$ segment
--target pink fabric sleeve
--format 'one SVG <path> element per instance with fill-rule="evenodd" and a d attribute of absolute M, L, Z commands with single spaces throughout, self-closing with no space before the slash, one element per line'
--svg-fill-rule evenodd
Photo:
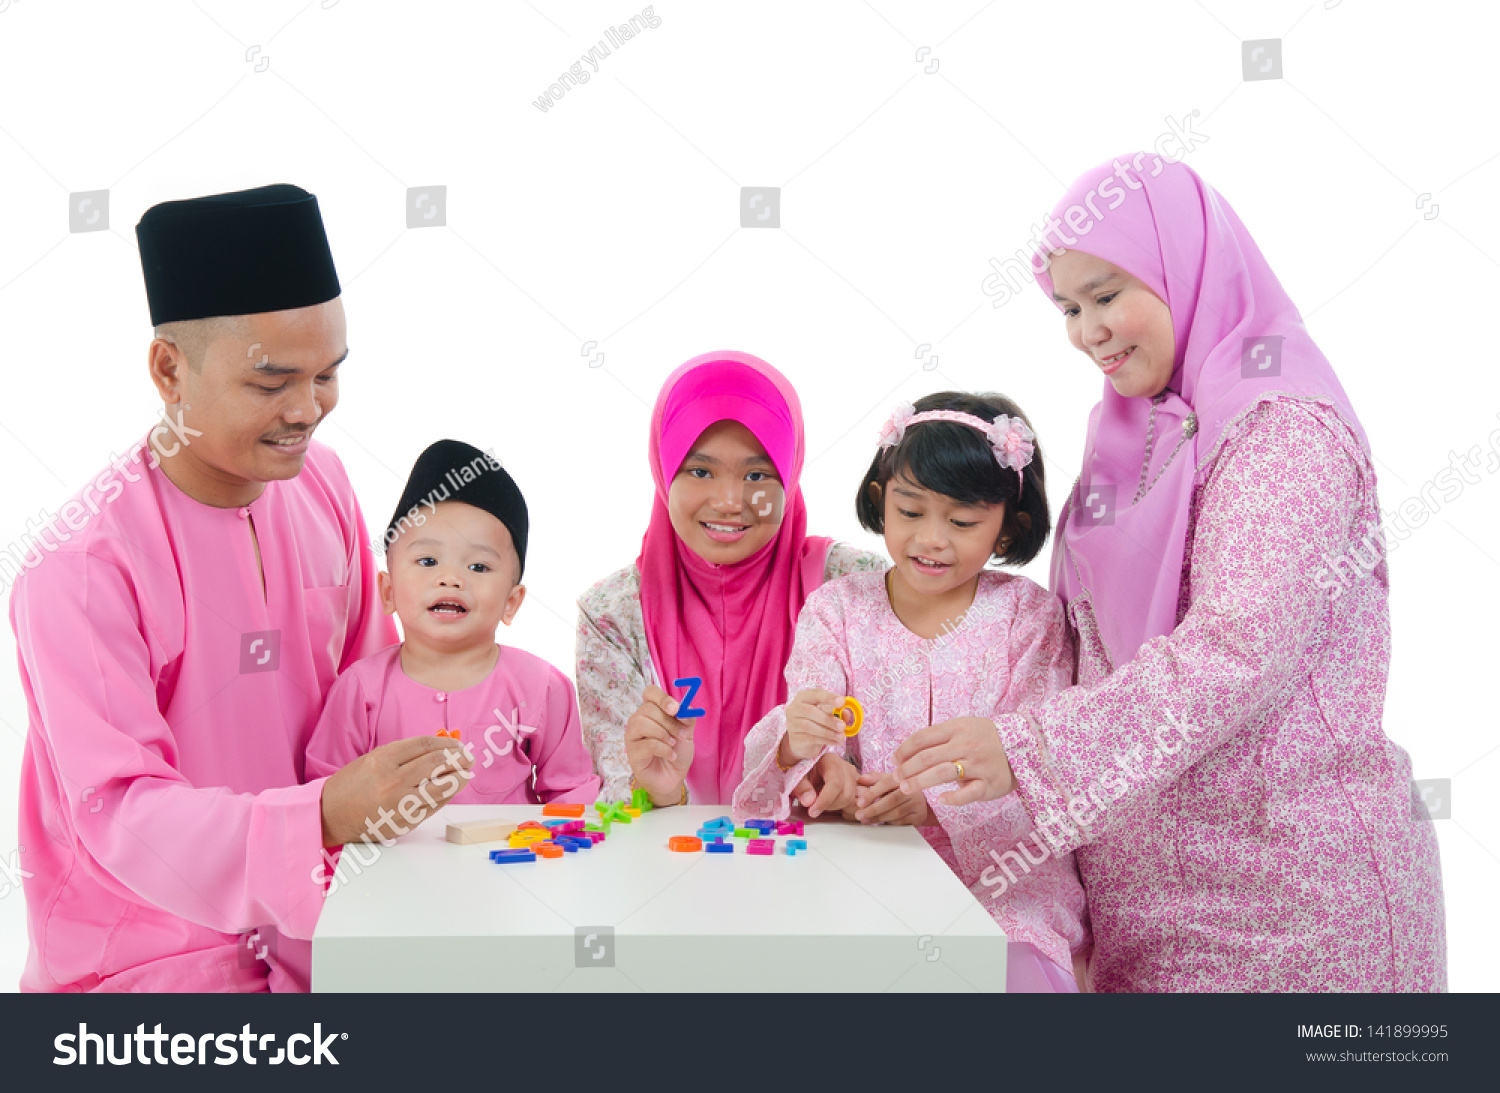
<path fill-rule="evenodd" d="M 348 617 L 351 621 L 340 666 L 341 672 L 354 663 L 399 641 L 399 637 L 393 617 L 385 613 L 378 592 L 378 577 L 379 567 L 370 544 L 369 537 L 361 509 L 354 501 L 354 517 L 356 544 L 350 562 L 350 600 Z"/>
<path fill-rule="evenodd" d="M 114 565 L 89 555 L 58 553 L 14 588 L 12 609 L 21 666 L 39 714 L 35 721 L 62 802 L 84 848 L 77 866 L 121 898 L 155 906 L 220 932 L 238 933 L 270 922 L 289 937 L 310 938 L 323 903 L 313 877 L 322 860 L 321 780 L 252 795 L 192 786 L 175 767 L 177 748 L 172 731 L 158 710 L 150 656 L 135 599 L 125 575 Z"/>
<path fill-rule="evenodd" d="M 346 671 L 335 681 L 307 747 L 305 769 L 307 778 L 322 778 L 331 775 L 355 759 L 371 751 L 375 745 L 370 706 L 357 676 Z"/>
<path fill-rule="evenodd" d="M 825 689 L 839 695 L 850 693 L 850 682 L 853 676 L 848 656 L 845 619 L 839 602 L 826 585 L 808 597 L 799 616 L 793 648 L 784 673 L 789 697 L 809 688 Z M 843 755 L 848 749 L 829 746 L 815 758 L 801 761 L 784 773 L 777 763 L 777 752 L 786 727 L 784 704 L 771 709 L 752 729 L 745 740 L 745 776 L 732 798 L 733 815 L 754 818 L 785 819 L 790 813 L 789 794 L 823 755 L 832 752 Z"/>
<path fill-rule="evenodd" d="M 1057 849 L 1071 850 L 1099 839 L 1142 803 L 1157 798 L 1193 765 L 1248 725 L 1276 714 L 1288 689 L 1295 684 L 1319 615 L 1329 612 L 1329 594 L 1313 579 L 1325 555 L 1339 553 L 1358 512 L 1358 469 L 1340 439 L 1304 409 L 1289 404 L 1263 416 L 1257 426 L 1226 448 L 1202 491 L 1190 569 L 1191 605 L 1174 632 L 1143 644 L 1136 657 L 1093 687 L 1073 687 L 1026 714 L 996 719 L 1021 798 L 1032 818 L 1052 831 Z M 1319 488 L 1306 489 L 1307 479 L 1265 474 L 1266 466 L 1318 468 Z"/>
<path fill-rule="evenodd" d="M 530 755 L 535 768 L 534 786 L 537 795 L 543 803 L 592 803 L 598 798 L 602 780 L 594 773 L 589 753 L 584 745 L 575 691 L 572 682 L 554 667 L 548 666 L 549 675 L 546 698 L 545 735 L 539 740 L 534 737 L 530 743 Z"/>
<path fill-rule="evenodd" d="M 602 783 L 602 796 L 609 800 L 629 799 L 632 771 L 625 751 L 624 736 L 626 723 L 642 702 L 648 680 L 625 643 L 625 638 L 611 620 L 591 616 L 584 599 L 580 599 L 576 643 L 576 662 L 577 692 L 584 739 Z"/>

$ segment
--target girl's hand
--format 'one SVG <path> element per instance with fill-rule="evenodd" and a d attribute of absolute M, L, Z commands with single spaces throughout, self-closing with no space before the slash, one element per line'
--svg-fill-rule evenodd
<path fill-rule="evenodd" d="M 918 730 L 902 742 L 893 755 L 901 790 L 906 793 L 919 793 L 927 788 L 958 780 L 959 787 L 940 796 L 941 803 L 957 806 L 999 798 L 1013 791 L 1015 784 L 1010 765 L 994 723 L 988 718 L 960 717 Z"/>
<path fill-rule="evenodd" d="M 666 807 L 679 803 L 683 783 L 694 756 L 693 723 L 675 718 L 681 703 L 654 684 L 645 688 L 642 705 L 627 720 L 625 731 L 626 756 L 635 778 L 635 783 L 646 790 L 655 806 Z"/>
<path fill-rule="evenodd" d="M 822 689 L 809 689 L 797 693 L 785 706 L 786 731 L 779 746 L 778 756 L 781 766 L 789 767 L 799 761 L 817 758 L 826 746 L 837 746 L 841 751 L 846 739 L 843 722 L 832 713 L 833 709 L 842 702 L 842 697 Z"/>
<path fill-rule="evenodd" d="M 838 754 L 826 753 L 821 757 L 807 780 L 798 787 L 799 794 L 797 798 L 807 809 L 809 818 L 814 818 L 825 812 L 842 812 L 847 816 L 847 810 L 853 806 L 856 794 L 858 773 L 855 767 Z M 821 782 L 816 794 L 812 793 L 812 785 Z"/>
<path fill-rule="evenodd" d="M 921 792 L 910 794 L 902 792 L 894 772 L 867 772 L 859 775 L 854 818 L 862 823 L 925 826 L 935 826 L 938 822 Z"/>

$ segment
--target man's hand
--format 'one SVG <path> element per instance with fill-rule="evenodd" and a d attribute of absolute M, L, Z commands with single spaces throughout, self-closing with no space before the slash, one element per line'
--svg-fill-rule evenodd
<path fill-rule="evenodd" d="M 423 736 L 379 746 L 332 774 L 323 785 L 322 801 L 323 846 L 330 849 L 367 836 L 377 841 L 405 833 L 439 808 L 466 784 L 473 761 L 470 745 L 459 746 L 453 739 Z M 390 832 L 381 830 L 389 823 Z"/>

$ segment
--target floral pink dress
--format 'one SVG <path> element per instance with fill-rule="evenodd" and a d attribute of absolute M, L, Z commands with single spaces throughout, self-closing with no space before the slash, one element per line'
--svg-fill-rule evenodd
<path fill-rule="evenodd" d="M 584 739 L 603 784 L 599 795 L 606 800 L 628 799 L 631 771 L 624 748 L 625 723 L 642 703 L 645 687 L 652 683 L 663 686 L 651 661 L 641 608 L 639 571 L 634 562 L 591 586 L 578 600 L 579 616 L 576 645 L 576 682 Z M 885 557 L 836 542 L 831 545 L 825 565 L 825 581 L 853 573 L 882 571 L 889 565 Z"/>
<path fill-rule="evenodd" d="M 786 669 L 788 694 L 816 687 L 859 698 L 864 711 L 863 728 L 847 745 L 847 757 L 865 772 L 892 770 L 891 754 L 906 736 L 928 725 L 961 716 L 991 717 L 1029 707 L 1071 683 L 1075 664 L 1060 600 L 1023 576 L 988 570 L 981 572 L 973 603 L 957 626 L 930 640 L 908 630 L 890 607 L 884 572 L 859 574 L 826 584 L 809 597 L 799 618 L 794 650 Z M 996 866 L 1033 828 L 1017 797 L 955 808 L 936 801 L 951 785 L 928 790 L 926 797 L 940 826 L 918 829 L 989 911 L 1011 940 L 1028 942 L 1060 968 L 1071 971 L 1073 954 L 1087 945 L 1083 891 L 1071 854 L 1051 855 L 1010 883 L 997 883 Z M 745 744 L 746 777 L 733 798 L 735 816 L 782 818 L 789 814 L 788 793 L 814 764 L 809 759 L 782 773 L 775 758 L 785 727 L 784 707 L 777 706 L 754 727 Z"/>
<path fill-rule="evenodd" d="M 1095 946 L 1088 973 L 1094 989 L 1109 991 L 1438 991 L 1446 988 L 1443 900 L 1436 842 L 1427 810 L 1413 807 L 1410 758 L 1383 734 L 1381 717 L 1390 653 L 1386 566 L 1343 568 L 1356 577 L 1350 590 L 1330 597 L 1326 566 L 1380 526 L 1374 472 L 1346 426 L 1322 404 L 1278 398 L 1252 410 L 1231 428 L 1217 454 L 1197 470 L 1177 629 L 1145 643 L 1127 665 L 1110 664 L 1086 593 L 1068 604 L 1078 643 L 1080 685 L 1030 712 L 996 719 L 1023 804 L 1061 851 L 1074 850 L 1088 896 Z"/>

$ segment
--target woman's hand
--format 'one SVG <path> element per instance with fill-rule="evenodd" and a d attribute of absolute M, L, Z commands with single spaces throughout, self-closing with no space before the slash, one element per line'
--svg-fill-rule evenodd
<path fill-rule="evenodd" d="M 931 787 L 957 781 L 959 786 L 938 798 L 943 804 L 956 806 L 996 799 L 1013 791 L 1015 787 L 1012 771 L 995 725 L 990 719 L 961 716 L 917 731 L 903 741 L 892 756 L 902 793 L 919 793 Z"/>
<path fill-rule="evenodd" d="M 683 783 L 694 756 L 693 723 L 675 717 L 681 703 L 653 683 L 645 688 L 642 703 L 627 721 L 625 729 L 625 750 L 636 784 L 646 790 L 653 804 L 660 808 L 680 803 Z"/>
<path fill-rule="evenodd" d="M 854 818 L 862 823 L 925 826 L 935 826 L 937 822 L 922 792 L 907 794 L 901 790 L 896 775 L 891 772 L 867 772 L 859 775 Z"/>
<path fill-rule="evenodd" d="M 779 746 L 778 758 L 782 767 L 789 768 L 799 761 L 813 759 L 819 756 L 825 747 L 834 746 L 841 750 L 846 741 L 843 722 L 831 712 L 842 702 L 842 697 L 822 689 L 810 689 L 796 693 L 785 707 L 786 731 Z"/>

